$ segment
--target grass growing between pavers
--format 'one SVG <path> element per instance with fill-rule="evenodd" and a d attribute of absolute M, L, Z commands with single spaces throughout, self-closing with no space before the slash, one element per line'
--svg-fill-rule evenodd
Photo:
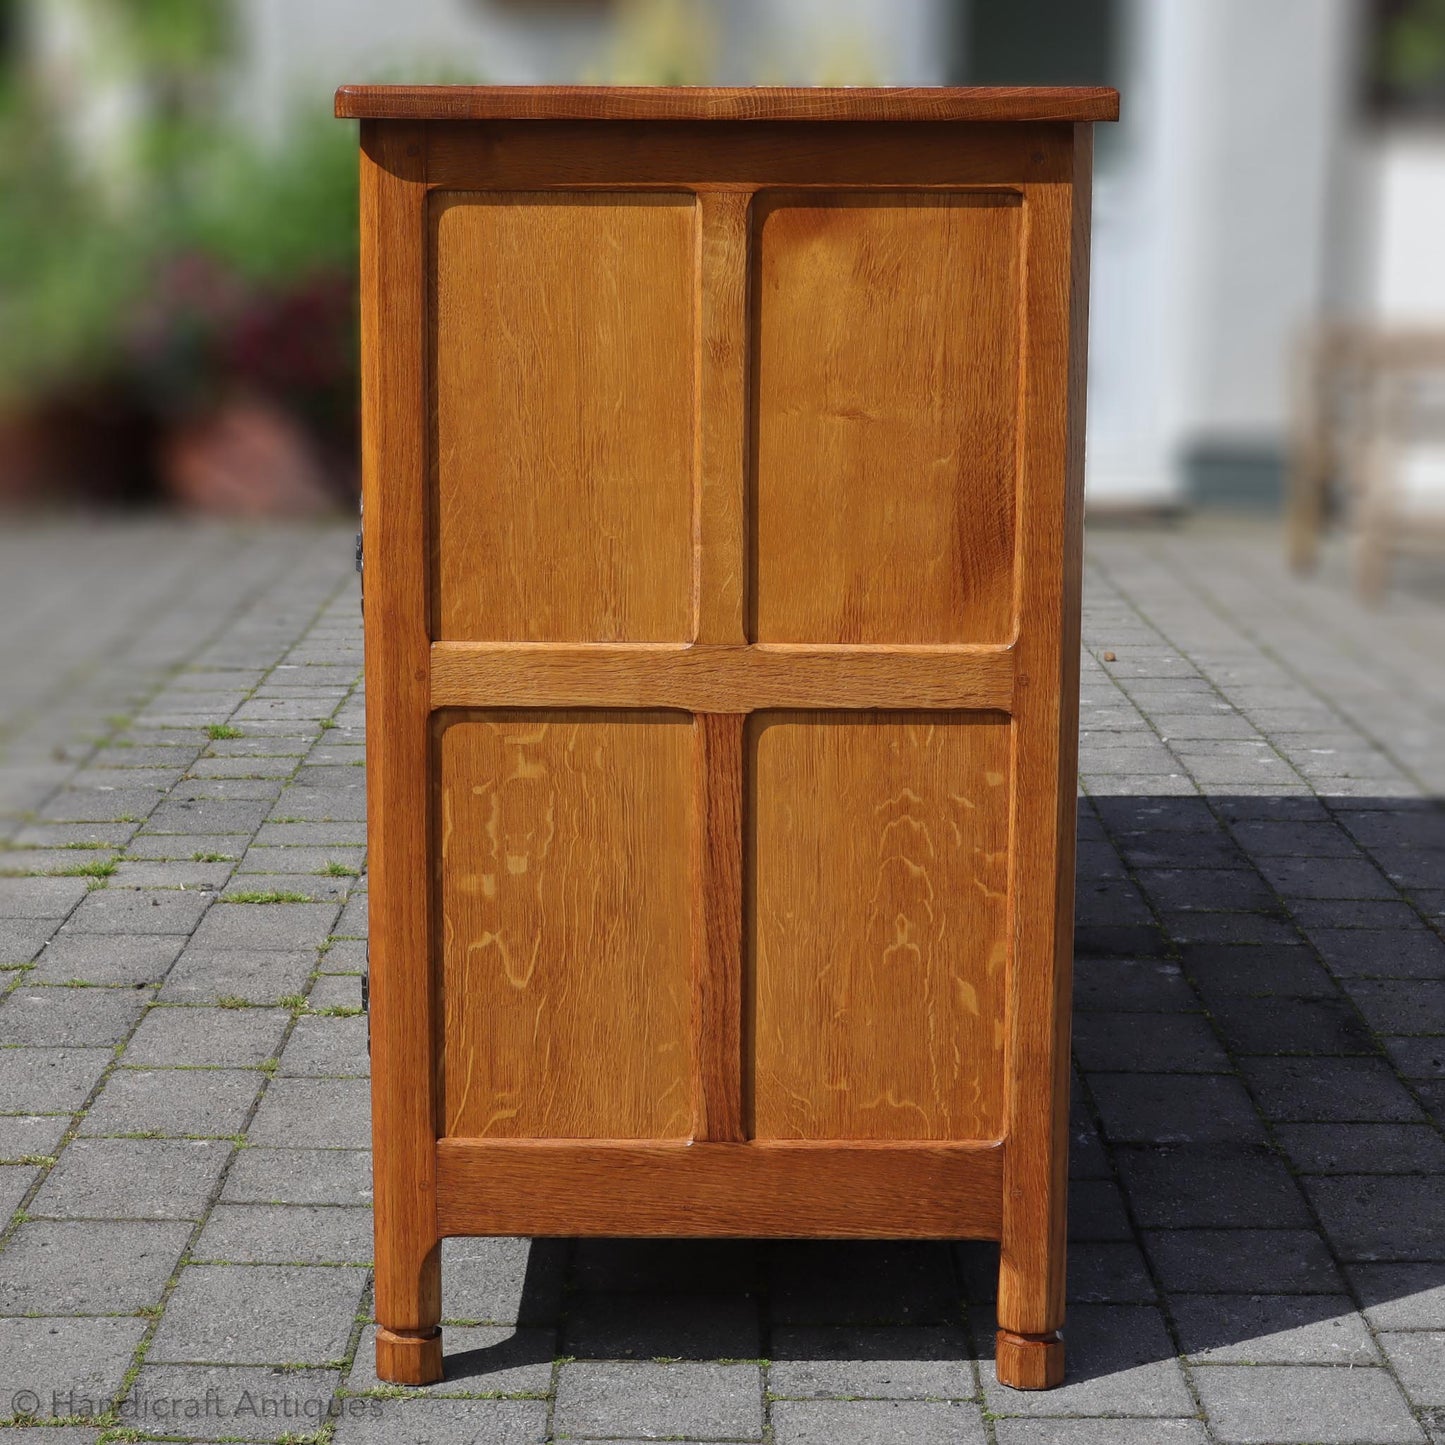
<path fill-rule="evenodd" d="M 290 890 L 241 890 L 221 895 L 220 902 L 236 904 L 271 904 L 310 903 L 316 901 L 310 895 Z"/>

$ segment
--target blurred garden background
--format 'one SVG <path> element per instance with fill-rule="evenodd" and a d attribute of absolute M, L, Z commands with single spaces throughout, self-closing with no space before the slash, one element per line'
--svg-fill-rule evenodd
<path fill-rule="evenodd" d="M 1293 462 L 1315 432 L 1322 473 L 1384 465 L 1335 442 L 1336 374 L 1316 379 L 1309 348 L 1342 329 L 1367 341 L 1445 327 L 1445 0 L 816 0 L 249 0 L 0 0 L 0 503 L 29 507 L 168 505 L 221 514 L 304 514 L 349 505 L 356 486 L 355 128 L 329 118 L 334 86 L 349 81 L 888 84 L 1110 83 L 1124 92 L 1123 123 L 1100 128 L 1095 201 L 1089 484 L 1094 512 L 1283 506 Z M 1445 515 L 1440 409 L 1408 405 L 1409 487 Z M 1324 512 L 1346 510 L 1359 478 L 1335 476 Z M 1439 372 L 1441 360 L 1416 348 L 1409 365 Z M 1357 391 L 1343 409 L 1374 415 Z"/>

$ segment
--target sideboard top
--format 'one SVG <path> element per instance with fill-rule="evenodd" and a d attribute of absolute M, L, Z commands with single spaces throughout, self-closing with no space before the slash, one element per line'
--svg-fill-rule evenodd
<path fill-rule="evenodd" d="M 1119 92 L 1107 87 L 779 87 L 445 86 L 343 85 L 336 93 L 335 114 L 342 118 L 448 121 L 528 120 L 697 121 L 836 121 L 1085 122 L 1118 120 Z"/>

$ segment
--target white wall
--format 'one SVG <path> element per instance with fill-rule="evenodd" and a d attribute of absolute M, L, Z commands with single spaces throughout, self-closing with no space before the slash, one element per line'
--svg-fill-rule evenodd
<path fill-rule="evenodd" d="M 1182 458 L 1189 450 L 1278 446 L 1287 422 L 1287 359 L 1296 335 L 1322 304 L 1326 270 L 1325 242 L 1334 152 L 1345 116 L 1342 72 L 1349 51 L 1350 0 L 1135 0 L 1129 11 L 1129 59 L 1123 84 L 1124 131 L 1112 157 L 1102 156 L 1096 186 L 1089 485 L 1095 503 L 1154 502 L 1180 495 Z"/>

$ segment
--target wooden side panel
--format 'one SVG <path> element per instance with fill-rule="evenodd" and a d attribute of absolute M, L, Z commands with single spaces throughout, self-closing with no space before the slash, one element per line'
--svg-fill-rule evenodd
<path fill-rule="evenodd" d="M 443 716 L 439 740 L 439 890 L 442 921 L 444 1133 L 481 1138 L 686 1138 L 691 1128 L 690 832 L 693 809 L 693 727 L 685 714 L 664 712 L 501 712 Z"/>
<path fill-rule="evenodd" d="M 856 714 L 776 713 L 755 716 L 749 730 L 753 1129 L 759 1139 L 991 1139 L 1003 1135 L 1003 1006 L 1008 948 L 1009 724 L 996 714 Z"/>
<path fill-rule="evenodd" d="M 684 640 L 691 634 L 698 260 L 695 200 L 682 193 L 598 191 L 585 193 L 443 192 L 432 196 L 436 638 L 458 640 L 500 639 L 566 641 Z"/>
<path fill-rule="evenodd" d="M 752 634 L 757 640 L 858 643 L 1001 642 L 1013 635 L 1013 567 L 1020 313 L 1021 206 L 1015 192 L 765 192 L 754 202 L 754 580 Z"/>

